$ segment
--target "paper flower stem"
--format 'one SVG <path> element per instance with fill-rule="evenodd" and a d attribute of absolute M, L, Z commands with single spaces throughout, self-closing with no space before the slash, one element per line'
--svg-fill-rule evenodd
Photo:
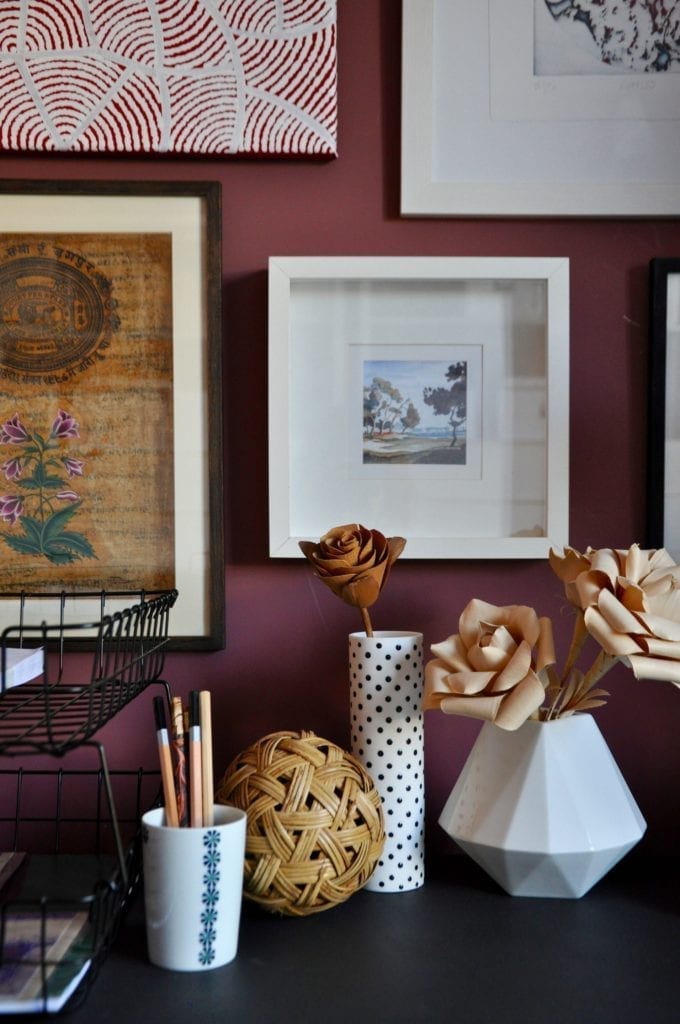
<path fill-rule="evenodd" d="M 591 667 L 584 676 L 583 683 L 580 689 L 581 694 L 584 694 L 591 690 L 602 677 L 620 660 L 618 656 L 608 654 L 602 649 Z"/>
<path fill-rule="evenodd" d="M 583 611 L 579 609 L 576 614 L 571 642 L 562 673 L 562 682 L 564 683 L 569 677 L 587 638 L 589 635 L 585 625 L 585 619 Z"/>
<path fill-rule="evenodd" d="M 371 638 L 373 635 L 373 631 L 370 617 L 367 608 L 361 606 L 360 610 L 365 630 L 366 636 Z"/>

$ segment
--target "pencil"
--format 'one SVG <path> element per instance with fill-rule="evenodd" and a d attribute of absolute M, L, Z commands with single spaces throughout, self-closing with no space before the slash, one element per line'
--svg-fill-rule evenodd
<path fill-rule="evenodd" d="M 190 695 L 189 716 L 189 799 L 190 823 L 191 827 L 201 827 L 203 823 L 201 738 L 200 731 L 200 703 L 198 691 L 191 691 Z"/>
<path fill-rule="evenodd" d="M 211 715 L 211 692 L 203 689 L 199 694 L 200 727 L 201 737 L 202 771 L 203 826 L 211 826 L 213 822 L 213 798 L 214 794 Z"/>
<path fill-rule="evenodd" d="M 175 779 L 179 825 L 183 827 L 189 824 L 188 806 L 187 773 L 187 766 L 185 746 L 185 736 L 182 701 L 180 697 L 173 697 L 171 702 L 172 706 L 172 734 L 174 758 Z"/>
<path fill-rule="evenodd" d="M 175 827 L 179 826 L 176 797 L 174 785 L 170 746 L 163 698 L 159 696 L 153 700 L 156 725 L 156 732 L 159 752 L 161 773 L 164 798 L 166 826 Z"/>

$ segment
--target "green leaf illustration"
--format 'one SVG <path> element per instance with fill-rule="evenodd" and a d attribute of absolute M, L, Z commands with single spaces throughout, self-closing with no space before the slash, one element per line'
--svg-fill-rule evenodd
<path fill-rule="evenodd" d="M 37 543 L 35 540 L 25 536 L 24 537 L 14 534 L 5 534 L 3 538 L 9 547 L 21 554 L 29 554 L 38 555 L 43 554 L 40 543 Z"/>
<path fill-rule="evenodd" d="M 59 535 L 70 520 L 81 506 L 82 502 L 76 502 L 65 507 L 51 514 L 45 521 L 42 532 L 44 542 L 47 542 Z"/>
<path fill-rule="evenodd" d="M 45 543 L 45 553 L 50 560 L 66 560 L 70 561 L 82 558 L 92 558 L 96 557 L 93 549 L 89 542 L 82 534 L 72 531 L 66 531 Z"/>
<path fill-rule="evenodd" d="M 43 555 L 54 564 L 65 564 L 84 558 L 97 558 L 94 549 L 85 536 L 75 531 L 67 531 L 65 527 L 78 509 L 81 503 L 75 503 L 54 513 L 43 523 L 25 515 L 20 522 L 25 535 L 5 534 L 4 539 L 11 548 L 19 553 L 33 555 Z"/>

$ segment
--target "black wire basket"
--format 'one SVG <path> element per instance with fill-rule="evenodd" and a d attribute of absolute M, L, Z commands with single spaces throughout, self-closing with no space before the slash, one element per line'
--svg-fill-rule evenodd
<path fill-rule="evenodd" d="M 49 1013 L 66 1012 L 82 1004 L 116 936 L 124 913 L 141 877 L 140 815 L 160 801 L 159 772 L 144 769 L 106 772 L 102 767 L 96 770 L 0 769 L 0 848 L 20 862 L 13 875 L 3 886 L 0 910 L 0 997 L 15 992 L 14 980 L 20 979 L 24 1004 L 33 1012 Z M 107 792 L 112 786 L 118 810 L 117 818 L 112 818 Z M 53 941 L 55 929 L 71 941 Z M 118 847 L 122 837 L 125 859 L 121 866 Z M 31 933 L 31 947 L 16 938 Z M 0 1018 L 4 1012 L 24 1012 L 4 1007 L 0 999 Z"/>
<path fill-rule="evenodd" d="M 170 611 L 177 597 L 177 590 L 154 593 L 102 592 L 72 595 L 60 594 L 0 595 L 3 600 L 14 597 L 17 601 L 17 621 L 4 629 L 0 637 L 0 754 L 47 753 L 59 756 L 87 741 L 150 683 L 159 681 L 163 670 Z M 8 671 L 10 651 L 37 649 L 43 650 L 41 670 L 36 678 L 16 686 L 11 686 Z M 70 621 L 85 600 L 96 603 L 99 615 L 91 621 Z M 50 622 L 36 617 L 36 611 L 44 602 L 58 617 Z M 113 601 L 118 607 L 114 611 L 106 612 Z"/>

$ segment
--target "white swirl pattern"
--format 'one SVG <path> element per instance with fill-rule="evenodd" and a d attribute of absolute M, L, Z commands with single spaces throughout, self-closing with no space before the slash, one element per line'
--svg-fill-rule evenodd
<path fill-rule="evenodd" d="M 0 22 L 0 149 L 7 151 L 152 152 L 223 155 L 229 154 L 333 156 L 336 152 L 337 105 L 336 72 L 336 0 L 3 0 Z"/>

